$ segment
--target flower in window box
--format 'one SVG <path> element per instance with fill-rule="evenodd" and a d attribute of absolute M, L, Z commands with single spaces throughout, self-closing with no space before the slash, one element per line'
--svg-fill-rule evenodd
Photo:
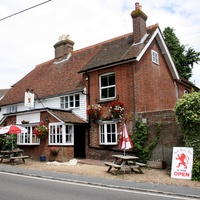
<path fill-rule="evenodd" d="M 51 153 L 54 157 L 55 156 L 59 153 L 59 149 L 58 149 L 55 147 L 51 147 L 50 150 L 50 155 Z"/>
<path fill-rule="evenodd" d="M 87 115 L 89 115 L 93 121 L 99 119 L 101 115 L 101 106 L 98 104 L 92 104 L 94 105 L 89 105 L 87 111 Z"/>
<path fill-rule="evenodd" d="M 113 119 L 114 118 L 122 118 L 124 109 L 124 104 L 121 102 L 116 100 L 112 102 L 109 104 L 109 111 Z"/>
<path fill-rule="evenodd" d="M 108 121 L 112 119 L 112 117 L 109 113 L 109 115 L 106 115 L 101 118 L 101 120 L 105 121 L 109 120 Z"/>
<path fill-rule="evenodd" d="M 48 133 L 48 129 L 46 125 L 45 126 L 44 122 L 40 122 L 40 124 L 39 125 L 35 125 L 33 132 L 36 136 L 37 137 L 41 139 L 45 139 L 46 138 Z"/>

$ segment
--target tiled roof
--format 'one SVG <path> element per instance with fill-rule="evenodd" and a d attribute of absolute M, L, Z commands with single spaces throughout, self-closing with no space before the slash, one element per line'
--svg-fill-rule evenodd
<path fill-rule="evenodd" d="M 86 124 L 86 122 L 77 116 L 72 113 L 68 111 L 60 110 L 53 109 L 49 109 L 49 112 L 58 118 L 66 123 L 82 124 Z"/>
<path fill-rule="evenodd" d="M 10 90 L 8 89 L 0 89 L 0 99 Z"/>
<path fill-rule="evenodd" d="M 133 33 L 131 33 L 117 37 L 112 39 L 98 44 L 98 51 L 92 58 L 79 72 L 83 72 L 96 69 L 107 65 L 125 61 L 136 58 L 140 53 L 146 44 L 147 43 L 158 26 L 157 24 L 149 28 L 147 28 L 147 32 L 148 36 L 144 42 L 139 44 L 133 45 Z"/>
<path fill-rule="evenodd" d="M 152 26 L 146 30 L 149 35 L 143 43 L 137 45 L 133 45 L 133 33 L 126 34 L 103 42 L 73 52 L 71 56 L 68 60 L 56 64 L 53 59 L 44 63 L 38 65 L 29 73 L 19 81 L 9 90 L 5 96 L 0 102 L 0 106 L 5 105 L 20 103 L 24 101 L 24 94 L 27 88 L 34 90 L 38 97 L 44 99 L 50 97 L 61 95 L 66 93 L 76 91 L 83 90 L 84 86 L 82 80 L 82 74 L 77 72 L 82 72 L 110 64 L 128 60 L 137 57 L 142 50 L 145 45 L 151 37 L 153 33 L 158 26 Z"/>

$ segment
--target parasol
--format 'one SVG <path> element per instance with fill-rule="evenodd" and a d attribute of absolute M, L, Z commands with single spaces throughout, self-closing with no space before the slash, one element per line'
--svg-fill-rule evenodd
<path fill-rule="evenodd" d="M 0 128 L 0 134 L 17 134 L 25 132 L 27 132 L 27 129 L 21 126 L 13 125 L 10 125 Z M 12 151 L 13 149 L 13 139 L 12 141 Z"/>
<path fill-rule="evenodd" d="M 128 149 L 133 148 L 133 145 L 129 135 L 127 131 L 126 124 L 124 124 L 122 134 L 120 141 L 120 149 L 124 150 L 124 157 L 125 155 L 125 150 Z"/>

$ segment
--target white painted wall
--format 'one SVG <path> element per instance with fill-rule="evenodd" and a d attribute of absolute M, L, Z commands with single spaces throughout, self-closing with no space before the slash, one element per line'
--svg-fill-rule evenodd
<path fill-rule="evenodd" d="M 25 108 L 24 103 L 17 104 L 17 112 L 19 112 L 31 110 L 42 108 L 46 108 L 47 107 L 49 108 L 60 109 L 60 97 L 62 96 L 58 96 L 56 97 L 50 98 L 43 100 L 42 99 L 40 103 L 38 100 L 35 100 L 34 108 L 26 107 Z M 72 110 L 72 112 L 81 118 L 85 120 L 87 120 L 86 107 L 86 95 L 83 95 L 81 92 L 80 94 L 80 108 L 76 108 Z M 17 119 L 17 123 L 18 123 L 25 119 L 28 121 L 31 123 L 36 121 L 32 121 L 34 116 L 35 118 L 34 120 L 35 120 L 39 118 L 33 115 L 32 115 L 33 117 L 27 116 L 28 117 L 23 116 L 21 113 Z M 3 107 L 1 107 L 0 117 L 0 121 L 3 117 L 3 114 L 6 114 L 7 112 L 7 106 Z M 22 116 L 24 117 L 19 117 Z"/>

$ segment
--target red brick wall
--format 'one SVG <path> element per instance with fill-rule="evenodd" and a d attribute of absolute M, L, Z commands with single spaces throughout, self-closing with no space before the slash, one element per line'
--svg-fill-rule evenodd
<path fill-rule="evenodd" d="M 136 63 L 134 67 L 135 81 L 134 80 L 135 86 L 135 97 L 136 111 L 138 112 L 145 111 L 164 110 L 173 108 L 176 100 L 176 96 L 174 82 L 172 78 L 169 70 L 160 50 L 158 46 L 157 42 L 154 41 L 145 53 L 140 62 Z M 151 50 L 153 49 L 158 53 L 159 59 L 159 65 L 155 64 L 151 61 L 152 57 L 151 56 Z"/>
<path fill-rule="evenodd" d="M 89 75 L 89 82 L 85 82 L 87 87 L 90 82 L 90 90 L 86 89 L 90 94 L 90 104 L 100 103 L 103 108 L 104 115 L 108 111 L 107 102 L 100 102 L 99 85 L 99 76 L 106 73 L 113 72 L 115 73 L 116 81 L 116 95 L 118 100 L 124 103 L 124 116 L 126 116 L 126 124 L 131 133 L 133 128 L 134 122 L 134 117 L 135 113 L 142 112 L 149 112 L 169 110 L 173 110 L 176 100 L 176 90 L 173 78 L 172 77 L 161 51 L 158 46 L 157 42 L 154 40 L 139 62 L 137 61 L 109 68 L 91 72 Z M 109 156 L 115 152 L 119 152 L 119 148 L 118 145 L 114 146 L 103 146 L 99 145 L 99 126 L 92 122 L 90 131 L 89 142 L 88 140 L 89 148 L 87 145 L 86 153 L 87 157 L 94 158 L 100 158 L 106 159 L 111 157 Z M 151 51 L 152 49 L 158 53 L 159 59 L 159 65 L 153 63 L 152 58 Z M 118 123 L 118 132 L 122 131 L 122 126 L 125 121 L 124 118 L 121 123 Z M 160 116 L 159 121 L 165 120 L 165 116 Z M 184 90 L 180 86 L 179 89 Z M 174 124 L 173 127 L 178 128 Z M 169 155 L 167 160 L 170 160 Z M 84 81 L 86 77 L 85 75 Z"/>

